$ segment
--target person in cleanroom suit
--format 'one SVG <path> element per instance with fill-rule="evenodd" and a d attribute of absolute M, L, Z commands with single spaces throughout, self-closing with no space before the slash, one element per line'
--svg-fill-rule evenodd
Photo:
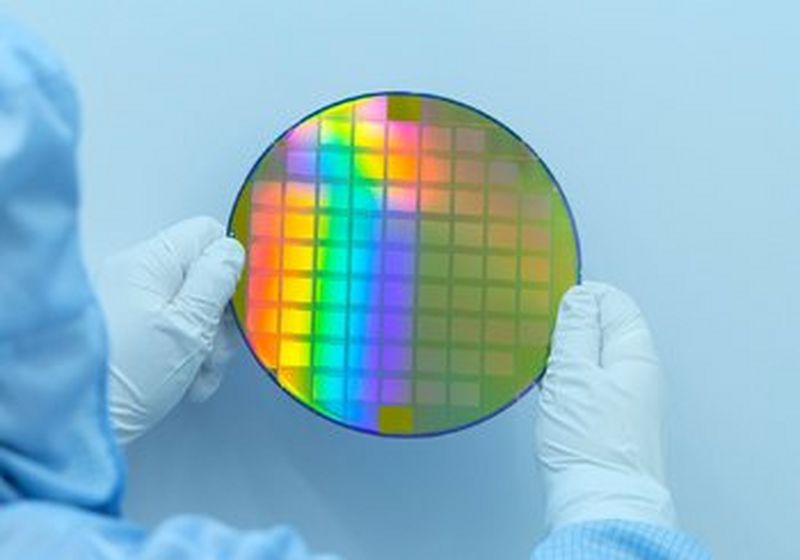
<path fill-rule="evenodd" d="M 171 559 L 301 560 L 314 558 L 294 531 L 285 527 L 250 532 L 238 531 L 203 515 L 184 515 L 168 519 L 149 532 L 119 515 L 126 474 L 118 446 L 149 429 L 186 396 L 203 399 L 213 392 L 220 380 L 214 357 L 225 344 L 224 309 L 234 290 L 244 258 L 242 248 L 213 219 L 195 218 L 178 224 L 108 262 L 98 282 L 106 319 L 89 284 L 80 253 L 77 222 L 78 195 L 75 154 L 79 131 L 77 98 L 61 65 L 38 42 L 6 20 L 0 18 L 0 559 Z M 572 288 L 563 299 L 554 335 L 552 356 L 538 396 L 535 450 L 544 472 L 550 533 L 533 553 L 533 559 L 708 559 L 700 545 L 676 528 L 670 494 L 663 481 L 660 435 L 661 374 L 645 321 L 632 300 L 618 290 L 597 283 Z"/>

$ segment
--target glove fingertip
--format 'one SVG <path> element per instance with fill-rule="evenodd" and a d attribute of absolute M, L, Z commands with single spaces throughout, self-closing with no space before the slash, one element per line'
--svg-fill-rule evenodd
<path fill-rule="evenodd" d="M 225 231 L 224 227 L 220 222 L 214 218 L 206 215 L 201 215 L 182 221 L 183 227 L 188 230 L 192 230 L 202 239 L 210 243 L 219 238 L 225 235 Z"/>
<path fill-rule="evenodd" d="M 553 336 L 553 343 L 548 370 L 552 370 L 558 363 L 579 361 L 583 363 L 597 364 L 599 360 L 600 340 L 600 326 L 598 301 L 592 289 L 581 285 L 570 288 L 563 297 L 559 307 L 559 311 Z"/>
<path fill-rule="evenodd" d="M 572 287 L 565 293 L 560 302 L 556 328 L 556 332 L 568 328 L 571 330 L 575 328 L 579 328 L 595 330 L 598 324 L 599 310 L 599 303 L 595 291 L 591 288 L 584 285 L 577 285 Z"/>
<path fill-rule="evenodd" d="M 245 252 L 241 243 L 236 239 L 229 237 L 223 237 L 213 242 L 205 251 L 203 255 L 213 257 L 217 259 L 222 263 L 229 266 L 234 269 L 237 273 L 241 271 L 245 260 Z"/>
<path fill-rule="evenodd" d="M 217 277 L 216 284 L 226 287 L 222 291 L 226 293 L 225 300 L 230 298 L 241 275 L 245 260 L 245 253 L 241 244 L 235 239 L 224 237 L 211 244 L 203 254 L 196 264 L 203 263 L 200 268 L 205 270 L 204 274 L 208 277 Z"/>
<path fill-rule="evenodd" d="M 173 304 L 182 309 L 188 310 L 193 315 L 204 316 L 203 323 L 215 329 L 226 305 L 235 291 L 241 272 L 244 261 L 244 250 L 239 242 L 231 238 L 223 237 L 213 242 L 191 266 L 187 272 L 185 281 L 173 300 Z"/>

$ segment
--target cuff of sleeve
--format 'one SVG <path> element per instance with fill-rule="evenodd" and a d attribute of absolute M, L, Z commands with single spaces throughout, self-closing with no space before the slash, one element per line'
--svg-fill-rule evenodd
<path fill-rule="evenodd" d="M 531 560 L 545 560 L 562 559 L 583 560 L 637 558 L 654 558 L 676 560 L 713 560 L 710 552 L 697 540 L 688 534 L 662 527 L 633 522 L 608 519 L 565 526 L 549 535 L 534 551 Z"/>

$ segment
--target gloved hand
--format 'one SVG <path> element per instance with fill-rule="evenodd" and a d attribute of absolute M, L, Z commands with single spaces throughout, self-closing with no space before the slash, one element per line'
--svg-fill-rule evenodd
<path fill-rule="evenodd" d="M 673 504 L 664 480 L 661 439 L 662 425 L 662 375 L 649 330 L 640 310 L 630 297 L 613 287 L 597 283 L 585 283 L 568 291 L 561 302 L 547 371 L 542 381 L 536 416 L 536 446 L 546 488 L 546 517 L 553 529 L 576 522 L 604 519 L 623 519 L 673 528 L 675 522 Z"/>
<path fill-rule="evenodd" d="M 99 275 L 98 292 L 106 318 L 110 341 L 109 405 L 113 427 L 122 443 L 130 442 L 156 424 L 188 393 L 198 401 L 212 395 L 220 383 L 223 369 L 221 356 L 231 344 L 234 335 L 231 321 L 223 321 L 223 312 L 235 289 L 244 261 L 244 250 L 236 240 L 226 237 L 223 226 L 211 218 L 198 217 L 175 224 L 151 239 L 108 259 Z"/>

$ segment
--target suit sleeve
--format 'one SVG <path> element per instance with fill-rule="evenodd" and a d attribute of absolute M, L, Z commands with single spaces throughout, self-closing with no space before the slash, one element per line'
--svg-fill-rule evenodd
<path fill-rule="evenodd" d="M 106 398 L 106 345 L 104 324 L 81 259 L 77 222 L 78 195 L 75 150 L 78 137 L 78 114 L 75 94 L 59 63 L 33 39 L 0 16 L 0 558 L 31 559 L 175 560 L 216 559 L 249 560 L 307 560 L 313 558 L 295 532 L 287 528 L 246 532 L 234 530 L 212 519 L 200 516 L 180 516 L 167 520 L 150 532 L 121 518 L 119 512 L 125 474 L 117 444 L 110 428 Z"/>
<path fill-rule="evenodd" d="M 568 525 L 553 532 L 537 547 L 532 556 L 533 560 L 711 560 L 711 555 L 699 542 L 689 535 L 668 529 L 640 523 L 618 520 L 602 520 Z"/>

